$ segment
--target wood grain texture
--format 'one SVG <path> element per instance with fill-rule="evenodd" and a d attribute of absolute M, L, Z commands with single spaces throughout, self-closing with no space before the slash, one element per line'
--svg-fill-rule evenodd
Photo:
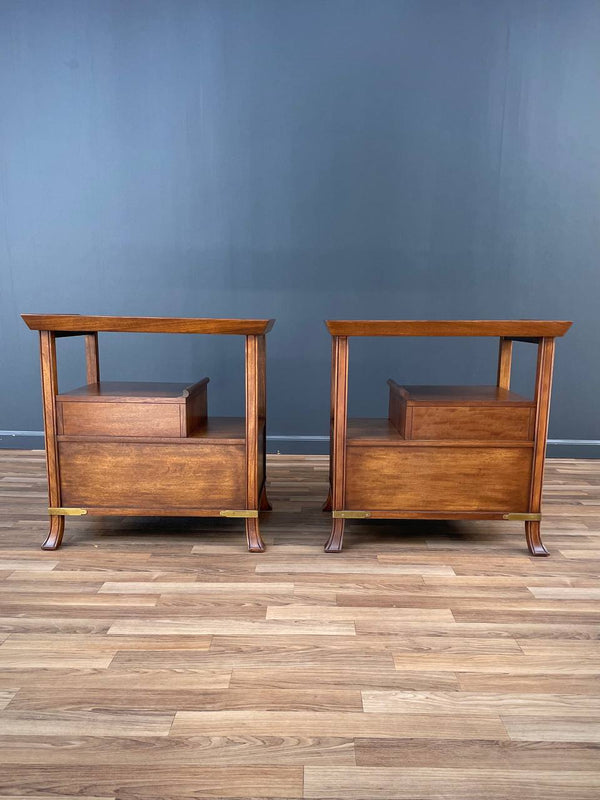
<path fill-rule="evenodd" d="M 88 333 L 104 331 L 113 332 L 214 334 L 262 335 L 270 331 L 274 325 L 275 319 L 218 319 L 198 318 L 95 316 L 59 314 L 22 314 L 22 318 L 31 330 Z"/>
<path fill-rule="evenodd" d="M 148 798 L 217 798 L 221 800 L 236 798 L 280 800 L 301 797 L 303 776 L 301 767 L 238 766 L 233 768 L 229 765 L 209 767 L 201 765 L 189 766 L 183 773 L 180 766 L 167 766 L 156 769 L 151 765 L 130 763 L 115 769 L 107 768 L 106 764 L 94 765 L 50 766 L 18 768 L 13 765 L 0 769 L 0 790 L 3 796 L 11 795 L 22 786 L 26 786 L 30 795 L 44 796 L 43 791 L 51 787 L 53 799 L 57 794 L 77 794 L 77 786 L 84 785 L 89 797 L 131 798 L 137 800 Z"/>
<path fill-rule="evenodd" d="M 474 715 L 457 718 L 448 715 L 416 714 L 341 712 L 284 712 L 274 711 L 260 712 L 255 710 L 214 712 L 206 711 L 183 711 L 177 712 L 171 731 L 173 735 L 230 735 L 253 732 L 259 735 L 288 736 L 315 736 L 318 730 L 319 735 L 332 736 L 344 729 L 348 736 L 427 738 L 437 735 L 452 739 L 504 739 L 508 737 L 498 715 Z"/>
<path fill-rule="evenodd" d="M 499 341 L 498 366 L 497 373 L 497 386 L 502 389 L 509 390 L 511 381 L 512 356 L 513 350 L 513 342 L 512 340 L 501 337 Z"/>
<path fill-rule="evenodd" d="M 565 335 L 573 323 L 566 321 L 530 320 L 437 320 L 433 321 L 417 320 L 326 320 L 326 326 L 332 336 L 473 336 L 512 337 L 552 337 Z"/>
<path fill-rule="evenodd" d="M 503 521 L 348 520 L 345 550 L 331 558 L 321 551 L 329 521 L 320 509 L 329 484 L 327 458 L 269 456 L 269 494 L 275 510 L 260 523 L 268 549 L 258 560 L 246 552 L 237 520 L 199 518 L 84 517 L 71 520 L 67 546 L 48 554 L 34 548 L 46 524 L 44 453 L 4 451 L 0 458 L 0 795 L 7 798 L 167 800 L 193 797 L 226 800 L 325 798 L 452 800 L 596 800 L 600 792 L 599 687 L 600 462 L 550 459 L 546 469 L 543 507 L 553 559 L 532 559 L 522 547 L 522 524 Z M 242 423 L 237 442 L 243 453 L 245 434 Z"/>
<path fill-rule="evenodd" d="M 216 445 L 208 449 L 166 444 L 157 445 L 125 443 L 87 443 L 62 441 L 59 446 L 63 504 L 84 507 L 135 509 L 143 511 L 199 507 L 198 485 L 213 504 L 208 507 L 243 508 L 245 504 L 245 459 L 242 447 L 226 445 Z"/>
<path fill-rule="evenodd" d="M 45 442 L 47 461 L 49 529 L 41 549 L 54 550 L 61 546 L 67 516 L 71 514 L 114 516 L 154 516 L 158 510 L 165 516 L 239 516 L 245 509 L 255 513 L 244 517 L 248 551 L 263 552 L 257 512 L 272 510 L 266 494 L 266 336 L 275 320 L 98 317 L 63 315 L 21 315 L 30 329 L 39 330 Z M 207 377 L 192 385 L 100 382 L 98 331 L 245 335 L 246 412 L 241 428 L 208 423 Z M 87 385 L 59 396 L 55 339 L 75 336 L 84 338 Z M 113 476 L 112 464 L 120 463 Z M 105 450 L 113 444 L 118 450 Z"/>
<path fill-rule="evenodd" d="M 596 774 L 584 772 L 563 772 L 559 770 L 547 770 L 510 771 L 502 769 L 451 769 L 387 768 L 385 783 L 381 779 L 381 769 L 375 768 L 306 767 L 305 772 L 304 797 L 319 800 L 343 798 L 347 800 L 414 800 L 418 798 L 436 798 L 459 797 L 465 800 L 505 800 L 524 796 L 550 800 L 563 800 L 566 796 L 579 800 L 596 800 L 600 787 L 600 779 Z"/>
<path fill-rule="evenodd" d="M 186 437 L 206 423 L 207 395 L 207 384 L 210 379 L 206 378 L 190 386 L 185 384 L 118 382 L 100 382 L 86 385 L 75 390 L 57 396 L 58 434 L 71 436 L 150 437 Z"/>
<path fill-rule="evenodd" d="M 528 551 L 535 557 L 550 555 L 541 538 L 541 499 L 555 343 L 555 337 L 564 335 L 570 326 L 570 322 L 529 320 L 495 321 L 392 321 L 326 321 L 332 340 L 332 362 L 330 487 L 324 509 L 332 511 L 332 529 L 324 551 L 341 552 L 346 518 L 413 519 L 499 519 L 511 514 L 527 514 L 524 523 Z M 389 418 L 384 425 L 349 425 L 347 396 L 348 372 L 348 341 L 350 336 L 452 336 L 498 336 L 500 340 L 497 379 L 495 386 L 400 386 L 390 378 Z M 534 400 L 529 400 L 509 391 L 513 340 L 536 344 L 538 349 Z M 336 485 L 341 503 L 336 503 Z"/>
<path fill-rule="evenodd" d="M 525 511 L 528 505 L 532 454 L 530 448 L 444 447 L 424 447 L 394 448 L 373 446 L 357 448 L 349 447 L 346 458 L 346 508 L 359 510 L 456 511 Z"/>

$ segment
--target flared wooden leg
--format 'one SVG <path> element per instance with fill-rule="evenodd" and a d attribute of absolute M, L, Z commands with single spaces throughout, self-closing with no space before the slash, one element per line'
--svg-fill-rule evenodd
<path fill-rule="evenodd" d="M 48 536 L 40 548 L 44 550 L 55 550 L 59 548 L 61 544 L 63 536 L 65 523 L 64 516 L 53 516 L 50 517 L 50 526 Z"/>
<path fill-rule="evenodd" d="M 329 539 L 324 548 L 325 552 L 341 552 L 343 547 L 343 540 L 345 519 L 333 519 L 332 530 Z"/>
<path fill-rule="evenodd" d="M 272 506 L 269 501 L 267 497 L 266 490 L 266 485 L 263 485 L 259 500 L 259 511 L 272 511 Z"/>
<path fill-rule="evenodd" d="M 258 518 L 247 518 L 245 521 L 246 536 L 248 545 L 248 552 L 262 552 L 266 549 L 264 543 L 260 535 Z"/>
<path fill-rule="evenodd" d="M 545 547 L 542 541 L 541 534 L 541 523 L 538 521 L 525 521 L 525 530 L 528 549 L 532 556 L 548 556 L 549 552 Z"/>
<path fill-rule="evenodd" d="M 322 511 L 326 512 L 330 512 L 332 509 L 332 496 L 331 485 L 328 490 L 328 493 L 327 498 L 325 502 L 322 507 Z"/>

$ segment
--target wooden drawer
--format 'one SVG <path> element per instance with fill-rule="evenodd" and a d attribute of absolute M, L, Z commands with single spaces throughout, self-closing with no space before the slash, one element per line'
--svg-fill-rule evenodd
<path fill-rule="evenodd" d="M 348 446 L 347 451 L 347 467 L 345 508 L 349 510 L 460 511 L 527 511 L 529 506 L 532 454 L 531 446 L 498 447 L 415 445 L 400 445 L 396 447 L 384 446 Z"/>
<path fill-rule="evenodd" d="M 533 440 L 534 420 L 534 403 L 512 392 L 492 386 L 425 386 L 403 387 L 390 380 L 390 396 L 389 419 L 405 439 L 420 440 L 467 440 L 494 441 L 498 440 L 527 441 Z"/>
<path fill-rule="evenodd" d="M 245 508 L 246 501 L 245 445 L 210 445 L 212 446 L 150 443 L 84 442 L 64 441 L 59 443 L 59 464 L 61 479 L 61 496 L 63 505 L 76 507 L 137 509 L 156 512 L 202 508 Z"/>
<path fill-rule="evenodd" d="M 83 436 L 133 436 L 179 438 L 188 436 L 206 420 L 207 410 L 207 389 L 208 377 L 191 386 L 181 383 L 165 383 L 103 382 L 87 385 L 68 393 L 57 395 L 57 422 L 59 434 Z"/>

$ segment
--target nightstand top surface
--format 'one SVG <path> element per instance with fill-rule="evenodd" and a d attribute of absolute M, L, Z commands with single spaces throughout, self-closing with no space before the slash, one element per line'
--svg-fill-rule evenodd
<path fill-rule="evenodd" d="M 534 402 L 526 397 L 506 389 L 491 385 L 398 385 L 391 379 L 387 382 L 398 390 L 407 402 L 422 405 L 525 405 L 533 407 Z"/>
<path fill-rule="evenodd" d="M 514 338 L 558 337 L 564 335 L 573 324 L 569 321 L 547 320 L 526 320 L 326 320 L 325 324 L 332 336 L 488 336 Z"/>
<path fill-rule="evenodd" d="M 263 335 L 270 331 L 275 321 L 274 319 L 222 319 L 200 318 L 157 317 L 96 316 L 59 314 L 23 314 L 22 318 L 31 330 L 77 333 L 112 332 L 215 334 L 246 335 Z"/>
<path fill-rule="evenodd" d="M 209 378 L 204 378 L 195 384 L 179 382 L 102 381 L 81 386 L 69 391 L 61 393 L 57 396 L 60 402 L 73 401 L 122 401 L 127 399 L 132 400 L 153 402 L 160 401 L 180 402 L 209 382 Z"/>

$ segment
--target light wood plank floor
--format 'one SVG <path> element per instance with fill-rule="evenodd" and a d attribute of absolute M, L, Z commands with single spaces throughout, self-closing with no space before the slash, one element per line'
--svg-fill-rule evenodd
<path fill-rule="evenodd" d="M 545 560 L 527 556 L 522 523 L 349 522 L 344 553 L 326 556 L 321 548 L 328 535 L 328 517 L 319 510 L 326 493 L 327 461 L 324 457 L 269 457 L 269 493 L 275 510 L 261 522 L 267 553 L 246 553 L 240 520 L 96 518 L 68 519 L 63 549 L 52 553 L 38 550 L 47 527 L 44 464 L 41 452 L 1 451 L 0 470 L 0 800 L 10 797 L 146 800 L 157 798 L 294 798 L 496 800 L 523 799 L 597 800 L 600 796 L 600 461 L 553 460 L 547 465 L 544 538 L 553 556 Z"/>

